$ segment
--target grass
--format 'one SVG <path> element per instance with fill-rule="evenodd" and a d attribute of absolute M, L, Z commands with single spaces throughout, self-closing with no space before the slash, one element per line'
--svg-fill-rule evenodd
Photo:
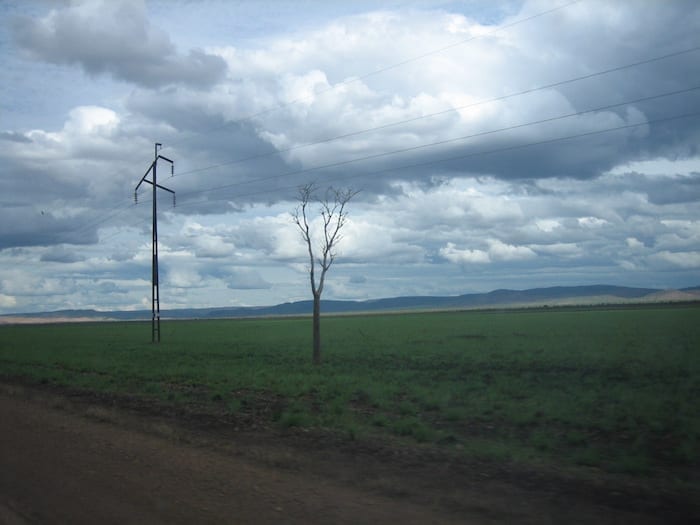
<path fill-rule="evenodd" d="M 325 363 L 317 368 L 310 364 L 310 319 L 163 322 L 163 343 L 150 345 L 150 324 L 120 323 L 0 327 L 0 375 L 106 392 L 131 394 L 164 402 L 208 406 L 284 428 L 327 428 L 353 439 L 372 437 L 441 448 L 470 456 L 591 466 L 615 473 L 643 476 L 670 469 L 683 479 L 700 463 L 700 352 L 700 307 L 433 313 L 323 318 L 322 325 Z"/>

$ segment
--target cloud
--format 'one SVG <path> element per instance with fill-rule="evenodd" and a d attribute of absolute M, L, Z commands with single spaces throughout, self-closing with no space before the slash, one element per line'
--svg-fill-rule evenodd
<path fill-rule="evenodd" d="M 5 295 L 17 301 L 5 310 L 101 305 L 135 308 L 150 297 L 151 192 L 143 191 L 134 205 L 133 188 L 153 160 L 153 141 L 164 143 L 163 154 L 175 161 L 175 178 L 158 169 L 160 183 L 178 192 L 175 209 L 168 194 L 158 195 L 163 306 L 267 304 L 308 297 L 308 255 L 289 214 L 295 207 L 296 187 L 309 182 L 363 190 L 349 206 L 350 216 L 326 292 L 332 298 L 487 291 L 496 287 L 610 282 L 632 285 L 690 285 L 698 282 L 700 232 L 697 219 L 700 126 L 697 117 L 662 119 L 699 111 L 700 90 L 625 104 L 621 103 L 700 85 L 697 50 L 578 81 L 543 86 L 694 47 L 700 18 L 698 2 L 657 2 L 641 10 L 626 4 L 593 0 L 577 3 L 517 25 L 502 26 L 551 8 L 547 1 L 531 0 L 488 9 L 490 16 L 463 3 L 364 12 L 365 4 L 329 3 L 311 15 L 286 7 L 288 19 L 251 26 L 246 21 L 272 9 L 260 3 L 244 3 L 247 17 L 237 17 L 243 4 L 215 0 L 206 3 L 82 2 L 9 6 L 15 37 L 0 38 L 0 63 L 10 82 L 0 87 L 4 118 L 0 135 L 0 265 Z"/>
<path fill-rule="evenodd" d="M 586 252 L 576 243 L 568 243 L 554 242 L 556 243 L 548 244 L 530 245 L 529 248 L 538 254 L 543 254 L 562 259 L 576 258 L 581 256 Z"/>
<path fill-rule="evenodd" d="M 16 298 L 12 296 L 7 295 L 0 293 L 0 309 L 9 309 L 15 307 L 17 304 Z"/>
<path fill-rule="evenodd" d="M 531 248 L 524 246 L 517 246 L 504 243 L 497 239 L 490 239 L 488 242 L 489 246 L 487 250 L 473 249 L 458 249 L 454 243 L 448 242 L 446 246 L 440 249 L 439 253 L 442 257 L 450 262 L 458 264 L 484 264 L 499 261 L 520 261 L 535 258 L 536 254 Z"/>
<path fill-rule="evenodd" d="M 204 281 L 197 271 L 188 268 L 174 267 L 167 265 L 163 265 L 164 270 L 162 278 L 165 285 L 177 288 L 183 288 L 187 289 L 194 288 L 200 288 L 204 286 Z"/>
<path fill-rule="evenodd" d="M 38 59 L 55 64 L 78 64 L 89 74 L 95 75 L 108 73 L 119 79 L 151 88 L 161 87 L 170 84 L 183 84 L 200 89 L 208 87 L 223 79 L 226 71 L 225 61 L 200 49 L 192 49 L 186 54 L 179 53 L 167 34 L 161 30 L 150 25 L 144 1 L 135 0 L 102 0 L 76 3 L 64 8 L 52 10 L 47 16 L 39 20 L 20 18 L 14 24 L 15 39 L 25 50 Z"/>
<path fill-rule="evenodd" d="M 14 142 L 23 143 L 30 143 L 31 139 L 22 133 L 1 131 L 0 134 L 0 140 L 10 141 Z"/>
<path fill-rule="evenodd" d="M 644 243 L 640 241 L 634 237 L 628 237 L 626 240 L 627 246 L 632 249 L 636 251 L 636 250 L 640 250 L 644 248 Z"/>
<path fill-rule="evenodd" d="M 234 252 L 234 245 L 225 237 L 230 237 L 230 228 L 226 226 L 220 227 L 206 227 L 193 220 L 187 220 L 181 230 L 181 234 L 178 240 L 180 248 L 191 250 L 196 258 L 207 258 L 217 259 L 230 257 Z"/>
<path fill-rule="evenodd" d="M 250 269 L 236 269 L 231 271 L 228 277 L 225 279 L 227 283 L 227 288 L 234 290 L 253 290 L 268 289 L 272 288 L 272 284 L 264 279 L 257 271 Z"/>
<path fill-rule="evenodd" d="M 652 256 L 653 260 L 668 264 L 674 267 L 685 269 L 696 269 L 700 267 L 700 251 L 686 252 L 678 252 L 662 251 Z"/>
<path fill-rule="evenodd" d="M 126 288 L 118 285 L 112 281 L 103 281 L 98 284 L 97 290 L 101 295 L 116 294 L 126 294 L 130 291 Z"/>
<path fill-rule="evenodd" d="M 528 180 L 563 177 L 592 179 L 622 163 L 648 156 L 679 158 L 690 156 L 700 135 L 693 119 L 648 123 L 654 118 L 680 114 L 700 105 L 700 92 L 582 114 L 529 126 L 523 125 L 700 83 L 700 74 L 693 73 L 693 53 L 674 57 L 662 83 L 651 66 L 507 97 L 535 87 L 655 56 L 671 48 L 651 45 L 665 40 L 665 33 L 655 25 L 643 28 L 634 20 L 620 30 L 617 22 L 627 14 L 624 8 L 613 8 L 605 29 L 590 14 L 594 8 L 575 6 L 552 15 L 557 23 L 581 35 L 590 35 L 611 51 L 605 57 L 593 52 L 583 53 L 576 43 L 552 38 L 546 18 L 485 37 L 382 73 L 357 79 L 353 76 L 406 58 L 396 50 L 411 49 L 418 38 L 430 50 L 455 42 L 445 28 L 461 27 L 460 32 L 478 34 L 496 29 L 455 13 L 413 11 L 369 13 L 339 18 L 309 31 L 280 36 L 271 35 L 246 46 L 223 45 L 207 49 L 225 61 L 231 75 L 203 93 L 183 84 L 170 87 L 166 95 L 146 89 L 133 90 L 124 100 L 129 113 L 167 124 L 177 133 L 188 134 L 186 145 L 178 147 L 179 170 L 189 174 L 178 179 L 179 202 L 195 213 L 219 212 L 234 203 L 288 200 L 296 186 L 312 180 L 364 188 L 369 195 L 400 190 L 397 181 L 428 183 L 436 177 L 489 175 L 502 180 Z M 612 37 L 611 28 L 623 31 L 634 41 L 651 43 L 632 52 Z M 514 19 L 541 9 L 540 3 L 526 3 Z M 679 19 L 675 9 L 659 9 L 661 18 Z M 700 9 L 692 9 L 685 16 L 700 19 Z M 597 134 L 601 130 L 636 125 L 641 126 Z M 542 49 L 557 49 L 549 55 Z"/>
<path fill-rule="evenodd" d="M 55 246 L 43 253 L 40 258 L 40 261 L 45 262 L 72 263 L 83 261 L 86 259 L 81 254 L 77 253 L 75 249 L 69 249 L 65 246 Z"/>
<path fill-rule="evenodd" d="M 489 255 L 493 260 L 510 261 L 517 261 L 531 259 L 537 257 L 534 251 L 528 247 L 511 245 L 504 243 L 497 239 L 490 241 L 489 251 Z"/>
<path fill-rule="evenodd" d="M 427 60 L 411 62 L 387 75 L 345 82 L 353 65 L 360 71 L 372 70 L 372 64 L 395 62 L 390 50 L 410 48 L 417 38 L 429 49 L 448 43 L 445 27 L 453 27 L 459 15 L 383 12 L 344 18 L 295 39 L 273 37 L 265 49 L 218 49 L 233 71 L 247 71 L 246 81 L 237 84 L 230 108 L 246 109 L 242 117 L 264 111 L 252 120 L 257 136 L 284 151 L 281 156 L 289 163 L 309 172 L 307 177 L 349 179 L 357 177 L 360 183 L 378 191 L 387 191 L 386 180 L 426 180 L 438 173 L 487 173 L 501 178 L 520 179 L 568 176 L 591 178 L 627 159 L 648 153 L 676 156 L 686 151 L 697 133 L 697 125 L 688 120 L 648 124 L 651 118 L 668 116 L 699 105 L 697 93 L 652 103 L 591 112 L 559 121 L 529 126 L 521 124 L 574 113 L 677 87 L 686 87 L 699 77 L 688 80 L 694 54 L 687 54 L 672 61 L 675 65 L 660 82 L 651 69 L 632 70 L 632 77 L 646 74 L 641 92 L 639 78 L 631 83 L 623 77 L 624 94 L 614 98 L 621 75 L 596 78 L 595 97 L 588 89 L 593 81 L 551 88 L 485 104 L 464 106 L 503 95 L 639 60 L 639 56 L 613 45 L 611 27 L 600 28 L 600 19 L 590 16 L 592 7 L 576 7 L 553 16 L 559 25 L 581 34 L 592 35 L 606 48 L 618 50 L 605 57 L 592 53 L 582 53 L 577 43 L 553 37 L 569 30 L 544 31 L 535 23 L 465 45 Z M 666 38 L 662 30 L 650 33 L 635 22 L 620 28 L 617 21 L 625 16 L 623 8 L 614 8 L 607 23 L 635 40 L 643 31 L 645 41 L 660 42 Z M 479 33 L 480 25 L 461 16 L 460 25 L 465 31 Z M 328 59 L 334 52 L 351 58 L 339 64 Z M 645 59 L 665 48 L 651 46 L 642 54 Z M 602 130 L 638 124 L 642 126 L 598 134 Z M 344 139 L 312 145 L 308 143 L 342 135 Z M 681 17 L 675 10 L 662 10 L 665 18 Z M 538 10 L 539 3 L 526 4 L 524 13 Z M 263 110 L 277 103 L 284 106 L 274 113 Z M 682 16 L 698 18 L 697 8 Z M 439 111 L 438 117 L 419 118 Z M 542 49 L 558 50 L 542 56 Z M 512 130 L 492 133 L 515 126 Z"/>
<path fill-rule="evenodd" d="M 485 264 L 491 262 L 491 259 L 488 252 L 482 250 L 458 249 L 454 243 L 448 243 L 445 247 L 440 249 L 440 255 L 450 262 L 457 264 Z"/>

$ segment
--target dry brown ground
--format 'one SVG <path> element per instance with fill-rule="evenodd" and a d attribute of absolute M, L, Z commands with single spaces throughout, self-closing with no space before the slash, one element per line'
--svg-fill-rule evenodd
<path fill-rule="evenodd" d="M 449 523 L 572 523 L 619 524 L 686 523 L 697 517 L 695 504 L 671 494 L 652 494 L 632 485 L 611 487 L 604 479 L 583 481 L 558 473 L 528 472 L 514 467 L 476 462 L 460 464 L 425 453 L 307 435 L 302 432 L 284 433 L 268 429 L 243 430 L 195 413 L 176 412 L 123 399 L 90 396 L 42 387 L 5 383 L 0 386 L 0 523 L 147 523 L 332 524 L 391 523 L 410 524 Z"/>

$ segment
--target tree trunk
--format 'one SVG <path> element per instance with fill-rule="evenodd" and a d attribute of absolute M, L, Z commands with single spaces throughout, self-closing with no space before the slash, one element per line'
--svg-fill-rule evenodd
<path fill-rule="evenodd" d="M 321 350 L 320 327 L 320 301 L 321 297 L 320 294 L 314 294 L 313 309 L 313 364 L 318 366 L 321 362 Z"/>

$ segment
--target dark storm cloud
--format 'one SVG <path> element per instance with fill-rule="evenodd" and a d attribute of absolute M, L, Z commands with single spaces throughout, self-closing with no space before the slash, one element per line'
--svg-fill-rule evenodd
<path fill-rule="evenodd" d="M 109 2 L 77 5 L 53 11 L 45 18 L 38 20 L 18 17 L 14 24 L 14 35 L 19 45 L 38 59 L 55 64 L 78 64 L 91 75 L 107 73 L 118 79 L 153 88 L 179 83 L 198 88 L 208 87 L 223 79 L 226 71 L 225 62 L 219 57 L 194 49 L 185 54 L 179 53 L 167 34 L 149 24 L 145 8 L 140 2 L 128 1 Z"/>
<path fill-rule="evenodd" d="M 24 206 L 18 206 L 12 207 L 3 205 L 0 209 L 0 251 L 8 248 L 26 246 L 50 246 L 63 243 L 81 245 L 87 245 L 96 243 L 98 239 L 96 226 L 85 228 L 85 217 L 73 217 L 67 218 L 58 216 L 48 211 L 42 211 L 32 207 Z M 63 262 L 74 262 L 64 260 Z"/>
<path fill-rule="evenodd" d="M 700 202 L 700 173 L 695 173 L 691 174 L 691 178 L 682 176 L 668 177 L 667 180 L 651 180 L 647 177 L 644 177 L 647 181 L 646 193 L 650 203 L 658 205 L 663 205 L 685 203 Z"/>
<path fill-rule="evenodd" d="M 252 122 L 227 119 L 225 113 L 231 104 L 227 99 L 219 100 L 214 96 L 198 97 L 189 90 L 182 88 L 167 89 L 170 96 L 162 97 L 155 93 L 142 90 L 135 91 L 127 100 L 128 109 L 153 121 L 166 123 L 180 133 L 173 144 L 163 140 L 163 153 L 176 161 L 175 177 L 168 180 L 168 186 L 177 191 L 177 209 L 189 213 L 218 213 L 231 210 L 230 201 L 239 205 L 270 199 L 273 194 L 276 200 L 279 193 L 274 189 L 282 185 L 296 187 L 306 179 L 282 176 L 295 169 L 280 156 L 272 145 L 261 138 Z"/>

